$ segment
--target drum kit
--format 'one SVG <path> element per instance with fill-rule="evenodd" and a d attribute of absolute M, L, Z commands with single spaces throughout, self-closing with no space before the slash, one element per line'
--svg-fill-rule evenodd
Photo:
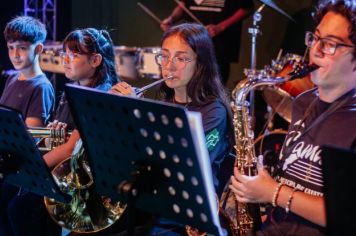
<path fill-rule="evenodd" d="M 122 80 L 127 81 L 132 81 L 141 78 L 157 79 L 161 78 L 161 75 L 159 67 L 155 61 L 155 55 L 160 51 L 160 47 L 135 47 L 119 46 L 115 46 L 114 49 L 115 55 L 116 73 Z M 60 56 L 60 52 L 62 51 L 62 45 L 60 41 L 55 43 L 47 44 L 44 47 L 43 53 L 40 54 L 40 65 L 43 71 L 46 71 L 56 73 L 64 73 L 64 70 Z"/>
<path fill-rule="evenodd" d="M 258 23 L 262 18 L 261 12 L 265 5 L 275 10 L 290 20 L 294 21 L 295 20 L 280 8 L 271 0 L 260 0 L 262 3 L 261 7 L 254 13 L 253 20 L 253 27 L 249 28 L 249 32 L 252 38 L 251 53 L 251 69 L 247 70 L 251 73 L 263 74 L 271 77 L 278 78 L 276 77 L 286 78 L 291 77 L 291 73 L 297 67 L 304 62 L 306 53 L 303 57 L 295 54 L 287 54 L 283 56 L 278 56 L 277 60 L 272 61 L 271 65 L 265 66 L 265 68 L 260 71 L 256 70 L 256 49 L 257 35 L 260 34 L 260 29 Z M 292 103 L 295 97 L 305 91 L 314 87 L 314 85 L 311 81 L 310 74 L 296 80 L 291 80 L 279 85 L 269 86 L 262 87 L 262 95 L 269 108 L 268 110 L 273 111 L 268 115 L 273 118 L 273 114 L 276 113 L 286 121 L 289 123 L 291 122 Z M 258 136 L 255 140 L 255 145 L 256 155 L 263 155 L 264 164 L 270 173 L 273 173 L 273 169 L 278 159 L 287 131 L 280 129 L 273 130 L 262 131 L 263 135 Z M 250 103 L 253 107 L 254 101 L 250 96 Z"/>
<path fill-rule="evenodd" d="M 60 53 L 62 49 L 62 45 L 61 42 L 53 42 L 45 45 L 43 51 L 40 55 L 39 57 L 40 65 L 42 70 L 45 71 L 56 73 L 64 73 L 64 69 L 62 63 L 61 56 L 60 58 Z"/>

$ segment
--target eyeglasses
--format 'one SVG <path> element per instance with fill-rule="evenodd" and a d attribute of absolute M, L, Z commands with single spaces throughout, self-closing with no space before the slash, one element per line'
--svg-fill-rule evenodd
<path fill-rule="evenodd" d="M 59 54 L 63 61 L 64 59 L 67 62 L 71 61 L 69 62 L 71 62 L 80 55 L 81 55 L 80 53 L 68 52 L 69 53 L 65 52 L 61 51 L 63 52 L 59 52 L 61 53 Z"/>
<path fill-rule="evenodd" d="M 319 49 L 325 54 L 330 55 L 334 55 L 338 47 L 347 47 L 352 48 L 355 46 L 346 44 L 336 42 L 333 40 L 326 38 L 322 38 L 318 36 L 311 32 L 306 32 L 305 39 L 305 43 L 308 48 L 313 47 L 318 41 L 320 42 Z"/>
<path fill-rule="evenodd" d="M 157 54 L 155 57 L 156 63 L 160 66 L 167 66 L 168 62 L 171 61 L 177 69 L 183 69 L 186 65 L 188 63 L 194 60 L 194 59 L 182 56 L 175 56 L 170 59 L 168 55 L 161 54 Z"/>

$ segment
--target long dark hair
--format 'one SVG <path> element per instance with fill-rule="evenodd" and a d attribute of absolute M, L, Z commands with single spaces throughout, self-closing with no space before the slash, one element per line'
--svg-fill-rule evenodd
<path fill-rule="evenodd" d="M 353 0 L 322 0 L 317 8 L 316 12 L 313 14 L 315 21 L 319 24 L 324 16 L 330 11 L 343 16 L 349 21 L 350 25 L 349 34 L 349 38 L 353 45 L 356 45 L 356 2 Z M 354 48 L 353 53 L 353 59 L 351 60 L 355 61 L 356 59 L 356 51 Z"/>
<path fill-rule="evenodd" d="M 173 27 L 164 33 L 161 42 L 161 46 L 167 37 L 168 38 L 172 36 L 178 36 L 191 47 L 197 56 L 196 61 L 196 68 L 192 78 L 187 85 L 187 96 L 192 99 L 192 104 L 197 106 L 206 104 L 215 101 L 220 101 L 226 108 L 228 115 L 228 132 L 232 132 L 232 118 L 231 111 L 226 93 L 222 84 L 218 67 L 216 60 L 213 43 L 205 27 L 201 25 L 193 23 L 184 23 Z M 160 99 L 168 100 L 169 101 L 173 99 L 174 94 L 174 90 L 170 88 L 164 83 L 163 83 L 159 91 L 158 95 Z M 228 133 L 231 138 L 233 133 Z"/>
<path fill-rule="evenodd" d="M 92 79 L 91 87 L 95 87 L 102 84 L 107 83 L 112 85 L 119 81 L 119 79 L 116 73 L 115 64 L 115 57 L 112 39 L 109 34 L 106 30 L 99 30 L 92 28 L 87 28 L 83 29 L 79 29 L 75 30 L 68 34 L 64 40 L 63 45 L 63 51 L 67 48 L 71 51 L 81 54 L 85 54 L 89 55 L 94 53 L 98 53 L 102 56 L 102 60 L 101 64 L 97 67 Z"/>

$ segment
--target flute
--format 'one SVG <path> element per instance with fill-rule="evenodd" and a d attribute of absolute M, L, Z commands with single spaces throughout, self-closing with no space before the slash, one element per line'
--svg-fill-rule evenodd
<path fill-rule="evenodd" d="M 167 80 L 170 80 L 174 78 L 172 77 L 174 76 L 170 75 L 166 77 L 156 81 L 141 88 L 135 88 L 135 92 L 137 96 L 139 96 L 143 94 L 143 92 L 144 92 L 153 87 Z"/>

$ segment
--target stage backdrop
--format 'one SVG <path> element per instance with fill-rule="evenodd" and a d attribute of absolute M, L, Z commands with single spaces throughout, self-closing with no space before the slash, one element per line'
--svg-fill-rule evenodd
<path fill-rule="evenodd" d="M 58 10 L 57 14 L 58 28 L 58 40 L 63 40 L 64 36 L 72 29 L 84 27 L 91 27 L 104 28 L 110 30 L 115 45 L 143 47 L 151 47 L 159 45 L 162 32 L 159 27 L 159 24 L 137 6 L 137 0 L 58 0 Z M 279 6 L 290 15 L 295 18 L 296 23 L 291 22 L 287 18 L 267 6 L 262 12 L 262 20 L 260 23 L 260 27 L 262 34 L 258 36 L 257 43 L 257 68 L 261 69 L 266 65 L 270 65 L 272 59 L 275 59 L 280 48 L 285 48 L 284 53 L 290 52 L 302 54 L 304 49 L 303 43 L 304 39 L 304 31 L 312 28 L 310 13 L 314 0 L 272 0 Z M 251 64 L 251 38 L 247 28 L 252 26 L 252 16 L 244 22 L 241 45 L 240 64 L 232 64 L 232 72 L 227 86 L 232 89 L 235 85 L 237 81 L 243 77 L 243 68 L 249 68 Z M 0 2 L 1 23 L 1 31 L 3 31 L 5 24 L 13 16 L 22 14 L 23 6 L 23 0 L 13 0 Z M 175 0 L 142 0 L 141 2 L 153 12 L 161 19 L 164 19 L 176 5 Z M 0 63 L 7 69 L 12 66 L 7 59 L 6 47 L 2 36 Z M 262 3 L 258 0 L 254 0 L 256 9 Z"/>
<path fill-rule="evenodd" d="M 72 11 L 73 27 L 84 27 L 88 26 L 103 27 L 115 30 L 111 33 L 116 44 L 142 47 L 159 45 L 160 39 L 162 32 L 159 27 L 158 23 L 154 20 L 137 6 L 138 1 L 128 0 L 76 0 L 72 2 Z M 313 1 L 311 0 L 273 0 L 276 4 L 293 17 L 295 17 L 296 23 L 292 23 L 288 19 L 267 6 L 262 12 L 262 20 L 259 25 L 262 33 L 257 40 L 257 68 L 263 68 L 264 65 L 270 64 L 272 59 L 276 58 L 280 48 L 284 47 L 286 52 L 291 52 L 301 54 L 303 51 L 304 33 L 305 29 L 312 28 L 311 23 L 310 11 Z M 251 37 L 248 33 L 248 29 L 252 24 L 252 16 L 244 24 L 241 46 L 240 60 L 240 64 L 233 64 L 228 86 L 232 88 L 243 75 L 243 69 L 251 66 L 250 51 L 251 53 Z M 141 2 L 153 12 L 161 19 L 164 19 L 176 5 L 175 0 L 142 0 Z M 256 9 L 262 2 L 255 0 Z M 288 32 L 286 29 L 288 25 Z"/>

